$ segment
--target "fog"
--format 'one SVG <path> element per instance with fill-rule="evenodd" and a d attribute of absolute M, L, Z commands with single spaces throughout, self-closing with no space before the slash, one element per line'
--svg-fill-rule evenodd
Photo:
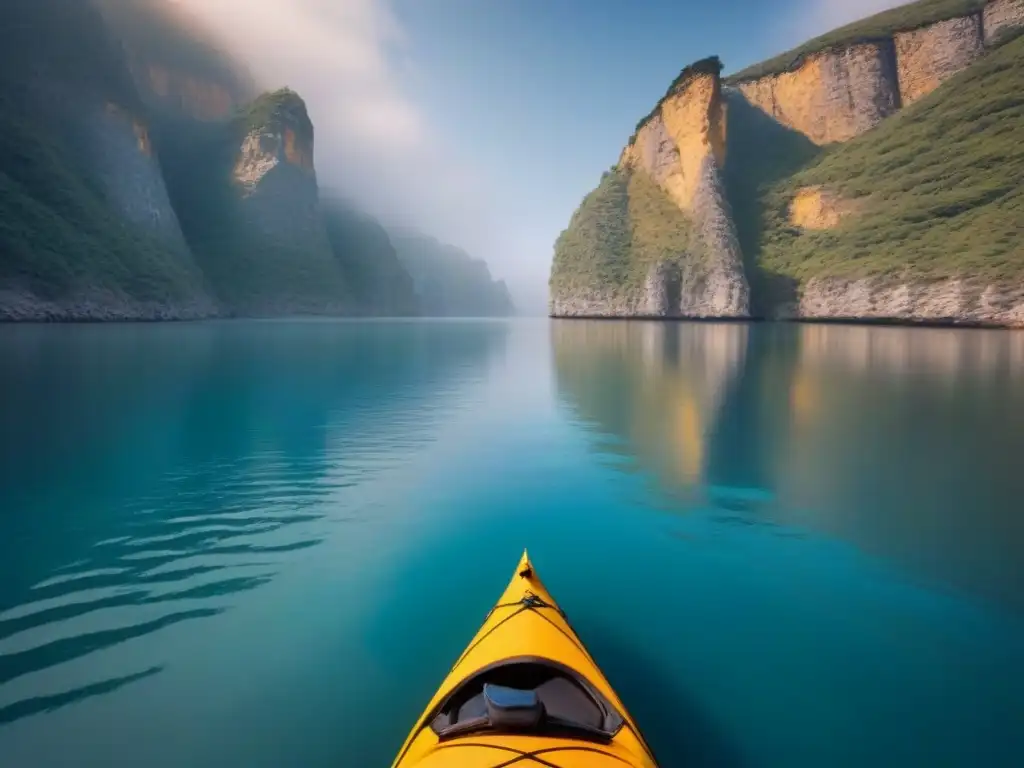
<path fill-rule="evenodd" d="M 316 163 L 322 186 L 339 189 L 386 225 L 412 226 L 487 260 L 495 277 L 506 279 L 519 308 L 540 314 L 544 309 L 550 248 L 557 233 L 530 232 L 534 222 L 516 220 L 514 233 L 508 215 L 489 192 L 503 180 L 488 178 L 489 168 L 473 167 L 430 121 L 418 92 L 431 75 L 412 55 L 412 41 L 389 0 L 171 0 L 188 9 L 222 38 L 233 54 L 248 65 L 263 88 L 291 87 L 304 97 L 317 130 Z M 778 26 L 763 33 L 776 42 L 779 51 L 858 18 L 902 4 L 899 0 L 798 0 L 780 8 Z M 544 243 L 544 253 L 517 253 L 527 242 L 531 251 Z M 666 35 L 666 31 L 651 29 L 651 35 Z M 595 180 L 603 168 L 594 168 Z M 589 190 L 579 189 L 580 199 Z"/>
<path fill-rule="evenodd" d="M 426 76 L 409 57 L 410 40 L 387 0 L 175 0 L 221 37 L 233 54 L 247 64 L 262 88 L 292 87 L 305 99 L 316 129 L 316 165 L 321 186 L 339 189 L 386 225 L 412 226 L 488 261 L 495 277 L 506 279 L 518 305 L 535 305 L 546 295 L 546 273 L 517 271 L 509 256 L 500 252 L 499 221 L 488 202 L 486 185 L 478 169 L 470 167 L 430 124 L 414 96 L 417 83 Z"/>

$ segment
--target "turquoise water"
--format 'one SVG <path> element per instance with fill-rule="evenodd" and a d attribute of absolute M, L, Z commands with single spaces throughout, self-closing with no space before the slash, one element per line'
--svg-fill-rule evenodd
<path fill-rule="evenodd" d="M 0 328 L 0 764 L 7 766 L 388 766 L 416 716 L 505 584 L 524 547 L 667 766 L 1024 765 L 1024 334 L 995 331 L 804 326 L 516 321 L 294 322 Z"/>

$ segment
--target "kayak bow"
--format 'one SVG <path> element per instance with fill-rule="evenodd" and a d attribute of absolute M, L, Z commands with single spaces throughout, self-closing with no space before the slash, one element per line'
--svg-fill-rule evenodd
<path fill-rule="evenodd" d="M 393 764 L 393 768 L 488 768 L 511 765 L 542 765 L 551 768 L 595 768 L 610 767 L 657 768 L 656 761 L 634 722 L 559 608 L 537 576 L 525 551 L 511 582 L 468 647 L 464 651 L 414 727 Z"/>

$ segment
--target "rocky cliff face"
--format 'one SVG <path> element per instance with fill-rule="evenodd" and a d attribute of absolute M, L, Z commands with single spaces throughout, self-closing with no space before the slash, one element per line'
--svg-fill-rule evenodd
<path fill-rule="evenodd" d="M 556 246 L 550 305 L 552 316 L 574 316 L 743 317 L 749 312 L 749 298 L 738 243 L 723 190 L 720 170 L 725 160 L 725 103 L 722 97 L 719 60 L 710 58 L 685 70 L 625 148 L 613 173 L 603 182 L 620 232 L 616 246 L 598 242 L 584 244 L 577 239 L 601 240 L 600 225 L 590 234 L 584 217 L 577 217 Z M 621 264 L 612 266 L 621 278 L 617 287 L 593 280 L 590 285 L 571 278 L 577 251 L 610 249 Z M 672 233 L 666 233 L 650 219 L 673 218 Z"/>
<path fill-rule="evenodd" d="M 82 319 L 198 317 L 217 313 L 203 278 L 188 249 L 166 189 L 150 137 L 146 115 L 126 68 L 123 52 L 91 5 L 43 0 L 9 0 L 0 12 L 0 164 L 0 219 L 9 223 L 0 236 L 0 319 Z"/>
<path fill-rule="evenodd" d="M 832 43 L 823 50 L 792 56 L 792 64 L 766 76 L 733 78 L 729 81 L 748 101 L 781 124 L 800 133 L 819 145 L 847 141 L 875 127 L 883 119 L 935 90 L 939 85 L 971 65 L 999 36 L 1024 24 L 1024 0 L 992 0 L 972 12 L 883 34 L 871 31 L 864 32 L 875 40 Z"/>
<path fill-rule="evenodd" d="M 830 230 L 839 226 L 843 219 L 856 213 L 859 206 L 854 202 L 845 200 L 834 192 L 821 186 L 813 186 L 800 189 L 790 202 L 789 209 L 789 223 L 795 227 L 807 230 Z"/>
<path fill-rule="evenodd" d="M 243 125 L 244 132 L 235 156 L 231 175 L 239 192 L 242 210 L 251 227 L 261 236 L 277 240 L 308 240 L 310 245 L 321 245 L 325 239 L 319 221 L 319 197 L 317 179 L 313 164 L 314 137 L 313 126 L 302 99 L 289 90 L 263 96 L 251 109 Z"/>
<path fill-rule="evenodd" d="M 1024 0 L 993 0 L 984 7 L 982 21 L 984 33 L 984 38 L 986 45 L 991 44 L 996 41 L 1005 33 L 1024 26 Z"/>
<path fill-rule="evenodd" d="M 260 96 L 215 136 L 209 156 L 193 158 L 193 166 L 207 165 L 204 172 L 187 179 L 181 195 L 187 199 L 192 244 L 222 303 L 233 313 L 247 315 L 312 314 L 346 314 L 351 299 L 339 263 L 331 247 L 323 217 L 316 174 L 313 166 L 314 130 L 303 100 L 295 93 L 286 89 Z"/>
<path fill-rule="evenodd" d="M 1019 94 L 1024 84 L 1024 41 L 1012 38 L 1024 25 L 1024 0 L 921 0 L 846 27 L 729 79 L 723 93 L 716 58 L 685 69 L 653 111 L 642 120 L 616 166 L 586 198 L 555 245 L 549 308 L 553 316 L 737 317 L 753 312 L 760 316 L 1023 325 L 1024 265 L 1018 237 L 1022 227 L 1020 184 L 1024 176 L 1024 121 Z M 949 82 L 940 101 L 935 91 Z"/>
<path fill-rule="evenodd" d="M 894 44 L 887 42 L 857 45 L 812 55 L 795 70 L 747 82 L 740 82 L 735 85 L 749 102 L 783 125 L 801 133 L 817 144 L 845 141 L 870 129 L 898 109 L 900 96 L 895 74 Z"/>
<path fill-rule="evenodd" d="M 900 96 L 903 104 L 908 105 L 933 91 L 944 82 L 973 63 L 984 50 L 981 13 L 944 21 L 920 29 L 896 34 L 895 41 Z"/>
<path fill-rule="evenodd" d="M 950 324 L 992 324 L 1024 328 L 1024 285 L 1010 283 L 993 285 L 957 278 L 933 281 L 890 281 L 868 278 L 857 279 L 815 278 L 807 282 L 796 307 L 781 309 L 780 316 L 821 319 L 864 319 L 927 322 Z"/>
<path fill-rule="evenodd" d="M 412 282 L 379 224 L 350 210 L 327 217 L 320 198 L 314 163 L 314 130 L 302 99 L 287 89 L 251 100 L 245 73 L 175 4 L 160 0 L 5 0 L 0 13 L 0 224 L 0 320 L 188 319 L 220 315 L 365 314 L 414 314 L 418 308 Z"/>

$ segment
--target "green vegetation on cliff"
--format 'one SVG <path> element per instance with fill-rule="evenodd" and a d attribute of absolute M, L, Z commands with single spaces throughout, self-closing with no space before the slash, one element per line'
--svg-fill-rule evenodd
<path fill-rule="evenodd" d="M 801 281 L 819 275 L 916 277 L 922 279 L 959 276 L 985 284 L 1024 279 L 1024 243 L 1021 239 L 1024 207 L 1024 37 L 1017 37 L 990 53 L 925 98 L 883 122 L 879 127 L 849 142 L 829 149 L 803 170 L 764 189 L 761 246 L 757 258 L 763 269 Z M 805 231 L 789 225 L 788 206 L 800 188 L 820 185 L 863 207 L 833 230 Z"/>
<path fill-rule="evenodd" d="M 203 293 L 201 274 L 180 253 L 121 220 L 86 173 L 76 164 L 74 152 L 55 133 L 44 130 L 25 105 L 8 96 L 0 97 L 0 283 L 22 293 L 28 293 L 48 301 L 109 298 L 117 302 L 127 299 L 168 304 L 190 300 Z"/>
<path fill-rule="evenodd" d="M 289 88 L 285 87 L 274 91 L 261 94 L 240 109 L 233 119 L 237 131 L 241 136 L 253 130 L 259 130 L 269 125 L 286 123 L 300 130 L 298 136 L 301 141 L 312 143 L 314 135 L 313 125 L 308 115 L 305 104 L 299 95 Z"/>
<path fill-rule="evenodd" d="M 626 171 L 613 168 L 603 174 L 598 187 L 586 197 L 556 242 L 550 282 L 551 295 L 581 292 L 609 292 L 614 295 L 632 295 L 641 289 L 652 267 L 658 263 L 682 264 L 699 254 L 692 238 L 692 227 L 687 217 L 645 173 Z"/>
<path fill-rule="evenodd" d="M 156 0 L 15 0 L 0 7 L 0 297 L 0 317 L 155 317 L 221 313 L 253 315 L 308 313 L 409 314 L 417 310 L 412 283 L 380 225 L 340 205 L 321 205 L 313 167 L 313 127 L 300 96 L 287 89 L 266 94 L 234 110 L 247 91 L 245 72 L 183 10 Z"/>
<path fill-rule="evenodd" d="M 86 3 L 64 3 L 53 0 L 8 0 L 0 14 L 0 287 L 53 302 L 109 299 L 114 304 L 132 301 L 169 305 L 203 296 L 203 281 L 194 264 L 177 249 L 123 220 L 106 196 L 83 155 L 79 132 L 69 127 L 65 112 L 70 103 L 111 103 L 130 110 L 139 109 L 139 101 L 116 42 L 108 35 L 98 14 Z"/>
<path fill-rule="evenodd" d="M 339 264 L 333 253 L 321 213 L 315 175 L 288 157 L 286 131 L 294 131 L 292 151 L 312 155 L 312 126 L 301 98 L 289 89 L 263 94 L 223 123 L 199 123 L 175 152 L 176 163 L 167 165 L 166 178 L 188 242 L 221 303 L 231 312 L 245 315 L 296 312 L 341 312 L 351 299 Z M 242 149 L 249 134 L 262 134 L 273 138 Z M 243 186 L 238 175 L 248 176 L 252 187 Z"/>
<path fill-rule="evenodd" d="M 825 51 L 856 44 L 883 41 L 898 32 L 910 31 L 939 22 L 968 15 L 982 10 L 989 0 L 920 0 L 873 15 L 834 30 L 794 49 L 744 69 L 728 77 L 727 83 L 735 83 L 757 79 L 793 70 L 799 67 L 806 57 Z"/>

